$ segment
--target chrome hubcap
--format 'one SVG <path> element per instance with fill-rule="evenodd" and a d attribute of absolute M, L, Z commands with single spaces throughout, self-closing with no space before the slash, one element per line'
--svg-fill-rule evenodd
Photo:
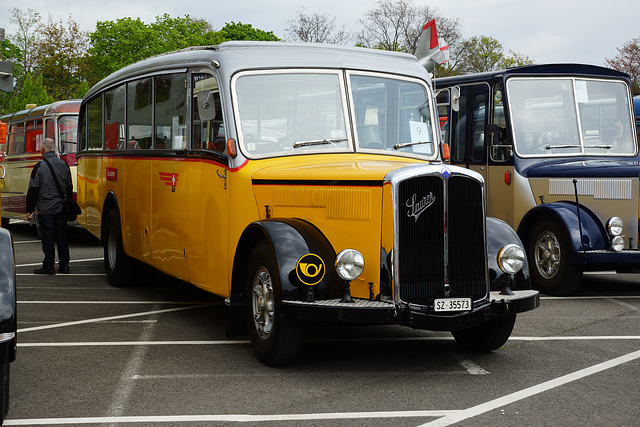
<path fill-rule="evenodd" d="M 264 267 L 260 267 L 257 271 L 254 277 L 252 289 L 252 313 L 255 330 L 262 339 L 267 339 L 272 331 L 274 319 L 274 313 L 275 309 L 274 305 L 274 296 L 272 280 L 268 270 Z"/>
<path fill-rule="evenodd" d="M 557 238 L 553 233 L 547 231 L 540 234 L 536 242 L 535 253 L 535 259 L 537 268 L 541 276 L 545 279 L 552 279 L 557 273 L 560 267 L 561 255 L 560 245 Z"/>

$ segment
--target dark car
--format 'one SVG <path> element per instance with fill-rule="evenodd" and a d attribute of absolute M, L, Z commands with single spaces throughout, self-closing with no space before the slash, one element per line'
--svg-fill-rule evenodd
<path fill-rule="evenodd" d="M 16 313 L 16 296 L 15 263 L 13 243 L 11 234 L 6 228 L 0 228 L 0 423 L 1 425 L 7 413 L 9 405 L 9 387 L 10 363 L 14 361 L 16 356 L 16 334 L 17 330 Z"/>

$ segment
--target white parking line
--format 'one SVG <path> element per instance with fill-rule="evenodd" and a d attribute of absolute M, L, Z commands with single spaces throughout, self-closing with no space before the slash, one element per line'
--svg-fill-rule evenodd
<path fill-rule="evenodd" d="M 70 263 L 88 262 L 97 261 L 102 261 L 105 259 L 102 257 L 99 258 L 83 259 L 74 260 L 70 260 Z M 41 266 L 43 264 L 40 262 L 36 263 L 22 264 L 19 264 L 15 266 L 16 268 L 25 267 Z"/>
<path fill-rule="evenodd" d="M 145 301 L 122 300 L 120 301 L 107 301 L 101 300 L 99 301 L 17 301 L 18 304 L 79 304 L 81 305 L 86 304 L 111 305 L 109 304 L 126 305 L 138 305 L 136 304 L 151 305 L 155 304 L 164 305 L 198 305 L 203 303 L 195 301 L 151 301 L 153 300 Z M 224 303 L 220 301 L 221 302 L 213 302 L 208 305 L 221 305 Z"/>
<path fill-rule="evenodd" d="M 21 342 L 16 343 L 18 347 L 73 347 L 96 346 L 158 346 L 165 345 L 169 346 L 178 345 L 212 345 L 249 344 L 250 340 L 179 340 L 177 341 L 118 341 L 96 342 L 33 342 L 35 343 Z M 551 341 L 556 340 L 560 341 L 605 340 L 640 340 L 640 336 L 559 336 L 555 337 L 512 337 L 508 340 L 527 341 Z M 375 339 L 360 339 L 359 342 L 381 342 L 386 341 L 390 342 L 405 341 L 452 341 L 453 337 L 441 336 L 443 337 L 411 337 Z M 322 342 L 354 342 L 350 339 L 337 340 L 322 340 Z M 319 342 L 312 340 L 308 342 Z M 458 362 L 462 364 L 463 360 Z"/>
<path fill-rule="evenodd" d="M 84 274 L 78 273 L 69 273 L 62 275 L 58 275 L 58 277 L 79 276 L 106 276 L 106 273 L 88 273 Z M 16 273 L 16 276 L 34 276 L 37 274 L 31 273 Z M 23 289 L 22 286 L 21 289 Z M 41 264 L 36 264 L 39 265 Z"/>
<path fill-rule="evenodd" d="M 636 351 L 614 359 L 556 378 L 522 390 L 455 413 L 446 415 L 442 418 L 422 425 L 421 427 L 436 427 L 448 426 L 461 421 L 510 404 L 550 390 L 555 388 L 587 377 L 623 364 L 640 358 L 640 351 Z"/>
<path fill-rule="evenodd" d="M 458 362 L 462 367 L 466 369 L 469 374 L 474 375 L 487 375 L 490 373 L 489 372 L 482 368 L 474 362 L 470 360 L 466 359 L 464 360 L 459 360 Z"/>
<path fill-rule="evenodd" d="M 211 306 L 215 304 L 212 303 L 208 303 L 204 304 L 201 304 L 175 308 L 149 311 L 115 316 L 111 316 L 61 323 L 18 329 L 17 332 L 21 333 L 44 330 L 84 324 L 94 323 L 141 316 L 148 316 L 156 314 L 180 311 Z"/>
<path fill-rule="evenodd" d="M 542 383 L 475 406 L 467 409 L 457 410 L 392 411 L 374 412 L 317 413 L 299 414 L 249 415 L 244 414 L 216 415 L 143 416 L 90 417 L 80 418 L 6 419 L 4 425 L 10 426 L 21 425 L 47 425 L 98 424 L 109 423 L 113 424 L 136 423 L 183 423 L 206 422 L 269 422 L 335 420 L 378 419 L 433 417 L 439 418 L 424 424 L 420 427 L 437 427 L 448 426 L 456 423 L 550 390 L 555 388 L 590 376 L 640 358 L 640 351 L 636 351 Z"/>
<path fill-rule="evenodd" d="M 306 414 L 258 415 L 239 414 L 235 415 L 189 415 L 167 416 L 132 416 L 110 417 L 62 418 L 53 418 L 5 420 L 4 426 L 19 425 L 51 425 L 60 424 L 64 425 L 77 424 L 95 424 L 110 423 L 114 424 L 125 423 L 184 423 L 207 422 L 267 422 L 290 421 L 307 421 L 341 419 L 372 419 L 395 418 L 436 417 L 440 417 L 454 414 L 460 411 L 427 410 L 429 411 L 401 411 L 367 412 L 328 413 Z"/>

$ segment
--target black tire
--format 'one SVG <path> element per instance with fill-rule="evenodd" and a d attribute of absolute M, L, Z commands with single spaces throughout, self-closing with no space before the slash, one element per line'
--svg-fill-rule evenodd
<path fill-rule="evenodd" d="M 134 273 L 133 260 L 125 254 L 122 241 L 122 237 L 119 214 L 113 209 L 107 212 L 103 237 L 104 257 L 104 265 L 110 285 L 117 287 L 123 287 L 130 286 L 134 280 Z"/>
<path fill-rule="evenodd" d="M 298 357 L 302 347 L 303 325 L 301 321 L 285 317 L 282 311 L 280 296 L 280 286 L 275 259 L 264 240 L 257 243 L 251 253 L 248 265 L 245 293 L 247 324 L 254 352 L 260 361 L 269 366 L 281 366 L 293 363 Z"/>
<path fill-rule="evenodd" d="M 579 287 L 583 272 L 583 267 L 571 263 L 570 256 L 572 246 L 566 230 L 556 222 L 546 219 L 536 223 L 530 233 L 527 244 L 527 256 L 529 260 L 533 287 L 546 294 L 560 296 L 571 294 Z"/>
<path fill-rule="evenodd" d="M 9 218 L 3 217 L 2 216 L 0 226 L 3 228 L 8 228 L 8 227 L 10 220 Z"/>
<path fill-rule="evenodd" d="M 470 328 L 452 332 L 453 336 L 458 343 L 467 349 L 478 352 L 487 352 L 495 350 L 503 346 L 507 341 L 510 336 L 515 324 L 516 314 L 503 316 L 489 321 L 480 325 Z"/>

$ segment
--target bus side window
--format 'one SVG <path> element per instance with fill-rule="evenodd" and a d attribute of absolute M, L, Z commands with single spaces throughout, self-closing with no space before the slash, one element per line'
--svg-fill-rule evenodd
<path fill-rule="evenodd" d="M 486 105 L 487 101 L 487 97 L 485 93 L 476 93 L 473 98 L 473 118 L 472 143 L 471 162 L 480 162 L 484 161 L 485 153 L 485 136 L 486 114 L 487 110 Z"/>
<path fill-rule="evenodd" d="M 50 118 L 46 118 L 44 122 L 44 137 L 46 138 L 50 138 L 55 140 L 55 127 L 54 120 Z"/>
<path fill-rule="evenodd" d="M 152 148 L 152 117 L 153 111 L 151 78 L 144 78 L 127 84 L 128 95 L 127 98 L 127 149 L 147 149 Z"/>
<path fill-rule="evenodd" d="M 186 73 L 176 73 L 178 74 L 161 75 L 155 77 L 155 148 L 160 149 L 173 149 L 180 150 L 186 148 L 186 80 Z"/>
<path fill-rule="evenodd" d="M 192 89 L 193 87 L 192 102 L 193 107 L 192 116 L 192 149 L 205 149 L 224 153 L 226 142 L 219 88 L 217 80 L 214 75 L 207 73 L 194 73 L 192 76 Z M 207 113 L 210 117 L 201 117 L 202 105 L 199 109 L 198 100 L 198 93 L 201 93 L 200 97 L 208 100 Z"/>
<path fill-rule="evenodd" d="M 102 96 L 99 95 L 90 101 L 87 105 L 86 115 L 83 119 L 82 128 L 84 133 L 86 131 L 86 143 L 89 150 L 98 150 L 102 149 L 102 140 L 103 136 L 102 131 L 103 120 L 102 103 Z M 83 144 L 85 143 L 83 138 Z"/>
<path fill-rule="evenodd" d="M 457 112 L 453 111 L 451 113 L 451 119 L 449 125 L 451 152 L 452 160 L 456 162 L 464 162 L 466 153 L 466 123 L 467 119 L 466 115 L 467 111 L 467 96 L 465 88 L 461 88 L 459 103 L 459 109 Z"/>
<path fill-rule="evenodd" d="M 25 153 L 33 153 L 39 151 L 43 138 L 42 120 L 32 120 L 27 123 L 26 130 L 25 149 Z"/>
<path fill-rule="evenodd" d="M 6 153 L 7 149 L 6 148 L 7 135 L 8 127 L 6 123 L 2 122 L 0 122 L 0 152 L 5 153 Z"/>
<path fill-rule="evenodd" d="M 126 139 L 125 132 L 125 114 L 124 110 L 125 98 L 125 85 L 121 85 L 106 91 L 104 96 L 105 98 L 105 149 L 110 150 L 124 149 Z"/>
<path fill-rule="evenodd" d="M 19 123 L 10 126 L 9 133 L 9 154 L 20 154 L 24 153 L 24 144 L 25 140 L 24 127 L 24 123 Z"/>

